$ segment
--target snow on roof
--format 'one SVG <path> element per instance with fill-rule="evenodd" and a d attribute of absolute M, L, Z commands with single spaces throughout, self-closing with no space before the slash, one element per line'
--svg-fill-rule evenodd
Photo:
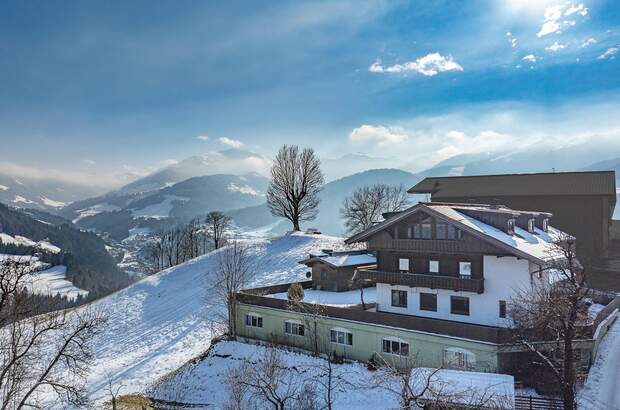
<path fill-rule="evenodd" d="M 357 305 L 361 303 L 361 295 L 359 290 L 354 290 L 339 292 L 319 290 L 309 289 L 304 289 L 304 295 L 303 302 L 324 305 L 339 306 L 343 307 L 348 306 Z M 364 303 L 372 303 L 376 302 L 376 287 L 369 287 L 364 289 Z M 287 291 L 273 294 L 267 296 L 279 299 L 288 299 Z"/>
<path fill-rule="evenodd" d="M 541 260 L 548 260 L 553 258 L 554 242 L 561 238 L 562 232 L 552 227 L 548 227 L 548 233 L 536 227 L 533 234 L 515 225 L 515 233 L 511 235 L 501 230 L 462 213 L 450 206 L 444 205 L 432 206 L 432 209 L 451 219 L 459 222 L 483 234 L 493 238 L 534 258 Z"/>
<path fill-rule="evenodd" d="M 327 263 L 336 267 L 367 265 L 376 264 L 376 257 L 368 252 L 364 254 L 355 254 L 335 255 L 331 256 L 325 255 L 326 256 L 320 255 L 318 256 L 321 260 Z"/>
<path fill-rule="evenodd" d="M 413 368 L 411 372 L 411 378 L 412 390 L 417 394 L 422 394 L 423 398 L 431 401 L 440 398 L 454 404 L 470 405 L 483 408 L 491 408 L 514 409 L 514 376 L 503 374 L 463 371 L 446 369 L 420 368 Z M 426 381 L 430 381 L 429 388 L 425 391 Z"/>

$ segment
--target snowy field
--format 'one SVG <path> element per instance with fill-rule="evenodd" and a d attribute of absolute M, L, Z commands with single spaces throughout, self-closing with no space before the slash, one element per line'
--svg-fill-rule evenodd
<path fill-rule="evenodd" d="M 579 409 L 588 410 L 600 410 L 604 409 L 615 410 L 620 410 L 620 318 L 617 319 L 603 339 L 599 347 L 596 359 L 590 370 L 586 381 L 578 396 Z"/>
<path fill-rule="evenodd" d="M 309 289 L 305 289 L 303 302 L 312 303 L 316 303 L 325 305 L 340 306 L 347 306 L 356 305 L 361 303 L 361 296 L 359 290 L 355 290 L 340 292 L 334 292 Z M 376 287 L 364 288 L 364 303 L 376 303 Z M 273 294 L 268 296 L 280 299 L 287 299 L 288 297 L 287 292 Z"/>
<path fill-rule="evenodd" d="M 141 280 L 129 287 L 79 309 L 93 309 L 101 311 L 107 315 L 109 323 L 105 331 L 94 342 L 95 361 L 88 378 L 89 393 L 92 398 L 100 400 L 105 399 L 108 381 L 122 386 L 122 393 L 143 392 L 157 379 L 207 350 L 210 344 L 211 332 L 207 320 L 214 318 L 221 307 L 215 304 L 213 292 L 207 289 L 205 283 L 216 267 L 218 251 L 208 254 Z M 247 241 L 252 245 L 249 252 L 256 275 L 251 285 L 256 286 L 304 280 L 307 267 L 297 263 L 310 253 L 325 248 L 337 248 L 342 246 L 342 239 L 320 235 L 293 234 L 268 240 Z"/>
<path fill-rule="evenodd" d="M 81 289 L 73 285 L 70 281 L 66 280 L 66 275 L 67 267 L 63 265 L 59 265 L 37 272 L 33 275 L 32 288 L 33 293 L 41 295 L 49 295 L 53 296 L 58 295 L 65 297 L 70 300 L 75 300 L 79 295 L 86 297 L 89 292 Z"/>
<path fill-rule="evenodd" d="M 186 365 L 155 388 L 150 394 L 155 398 L 170 401 L 176 401 L 196 405 L 202 405 L 191 408 L 223 408 L 229 402 L 229 391 L 227 385 L 227 377 L 230 371 L 245 361 L 257 364 L 264 356 L 267 348 L 260 345 L 227 341 L 216 344 L 206 357 L 198 361 Z M 513 376 L 484 373 L 418 368 L 412 370 L 412 390 L 421 395 L 428 379 L 431 383 L 431 389 L 425 392 L 424 397 L 430 399 L 434 398 L 433 393 L 451 396 L 451 401 L 463 403 L 486 403 L 489 408 L 495 408 L 494 404 L 500 404 L 506 408 L 513 408 L 514 380 Z M 370 371 L 365 364 L 354 362 L 333 365 L 333 408 L 340 410 L 375 409 L 396 409 L 400 407 L 398 393 L 400 385 L 398 379 L 382 370 Z M 286 390 L 287 381 L 291 381 L 298 385 L 309 383 L 315 388 L 322 405 L 326 393 L 322 383 L 326 381 L 326 360 L 302 353 L 279 349 L 283 364 L 294 376 L 290 379 L 284 378 L 284 386 L 280 386 L 281 391 Z M 294 408 L 294 404 L 289 404 L 290 408 Z"/>

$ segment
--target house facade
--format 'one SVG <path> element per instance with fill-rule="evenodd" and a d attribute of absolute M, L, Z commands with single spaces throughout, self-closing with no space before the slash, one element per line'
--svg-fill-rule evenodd
<path fill-rule="evenodd" d="M 347 245 L 366 243 L 366 251 L 314 254 L 302 262 L 312 267 L 311 281 L 303 282 L 306 297 L 299 303 L 286 300 L 286 285 L 246 290 L 238 294 L 237 335 L 363 361 L 386 361 L 402 367 L 418 366 L 490 372 L 510 373 L 511 362 L 520 350 L 511 344 L 509 305 L 515 295 L 553 282 L 557 277 L 550 261 L 559 256 L 553 250 L 555 240 L 572 237 L 550 226 L 551 213 L 515 210 L 500 206 L 430 202 L 419 203 L 404 211 L 387 215 L 385 220 L 346 240 Z M 345 274 L 344 286 L 330 286 L 320 274 L 327 261 L 337 273 L 334 256 L 354 267 L 352 278 Z M 588 365 L 593 344 L 593 328 L 587 328 L 577 345 L 583 365 Z"/>

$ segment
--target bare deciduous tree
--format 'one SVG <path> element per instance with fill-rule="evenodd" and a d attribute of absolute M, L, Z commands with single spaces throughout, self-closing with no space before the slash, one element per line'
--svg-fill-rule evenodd
<path fill-rule="evenodd" d="M 378 184 L 371 186 L 366 186 L 356 189 L 351 196 L 345 198 L 340 211 L 342 216 L 345 221 L 345 226 L 348 233 L 353 234 L 360 232 L 370 227 L 381 219 L 382 213 L 400 211 L 406 208 L 408 204 L 408 200 L 406 190 L 403 185 L 397 185 Z"/>
<path fill-rule="evenodd" d="M 29 288 L 33 267 L 29 260 L 8 260 L 0 262 L 0 410 L 39 406 L 37 394 L 46 389 L 54 391 L 61 402 L 82 406 L 88 400 L 84 394 L 85 377 L 92 360 L 91 342 L 94 337 L 102 331 L 105 321 L 102 315 L 91 311 L 61 311 L 38 314 L 39 310 L 26 293 Z"/>
<path fill-rule="evenodd" d="M 226 320 L 228 327 L 228 331 L 230 338 L 234 340 L 236 338 L 237 306 L 236 294 L 246 286 L 254 275 L 247 247 L 236 240 L 220 250 L 217 256 L 217 265 L 212 282 L 209 286 L 214 290 L 219 300 L 225 304 L 227 309 L 227 316 Z"/>
<path fill-rule="evenodd" d="M 576 258 L 576 249 L 574 237 L 561 233 L 547 252 L 548 265 L 540 270 L 539 278 L 533 277 L 534 286 L 529 289 L 518 292 L 511 301 L 508 313 L 513 322 L 513 333 L 516 343 L 523 346 L 537 358 L 533 364 L 547 369 L 555 378 L 562 394 L 565 409 L 574 410 L 578 364 L 575 359 L 575 350 L 574 341 L 579 337 L 579 328 L 585 316 L 585 300 L 589 294 L 586 271 Z M 556 281 L 544 280 L 550 276 L 555 277 Z"/>
<path fill-rule="evenodd" d="M 271 213 L 275 216 L 283 217 L 292 222 L 294 231 L 300 231 L 300 221 L 312 220 L 317 216 L 319 201 L 318 195 L 323 186 L 324 178 L 320 166 L 320 161 L 312 148 L 305 148 L 300 151 L 299 146 L 293 146 L 283 145 L 278 152 L 271 170 L 271 182 L 267 192 L 267 203 Z"/>
<path fill-rule="evenodd" d="M 219 249 L 221 245 L 225 242 L 226 236 L 226 232 L 229 228 L 231 223 L 231 218 L 223 213 L 218 211 L 213 211 L 208 214 L 207 215 L 205 220 L 207 237 L 211 238 L 213 240 L 215 249 Z"/>

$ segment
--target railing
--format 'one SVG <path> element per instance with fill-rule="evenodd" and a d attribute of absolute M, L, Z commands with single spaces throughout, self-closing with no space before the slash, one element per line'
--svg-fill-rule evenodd
<path fill-rule="evenodd" d="M 560 409 L 564 408 L 562 400 L 553 398 L 548 398 L 528 396 L 515 395 L 515 410 L 539 410 Z"/>
<path fill-rule="evenodd" d="M 357 278 L 362 279 L 370 280 L 376 283 L 388 283 L 394 285 L 402 285 L 414 287 L 424 287 L 434 289 L 442 289 L 480 293 L 484 293 L 484 279 L 478 279 L 436 275 L 423 274 L 401 273 L 373 270 L 357 269 Z"/>

